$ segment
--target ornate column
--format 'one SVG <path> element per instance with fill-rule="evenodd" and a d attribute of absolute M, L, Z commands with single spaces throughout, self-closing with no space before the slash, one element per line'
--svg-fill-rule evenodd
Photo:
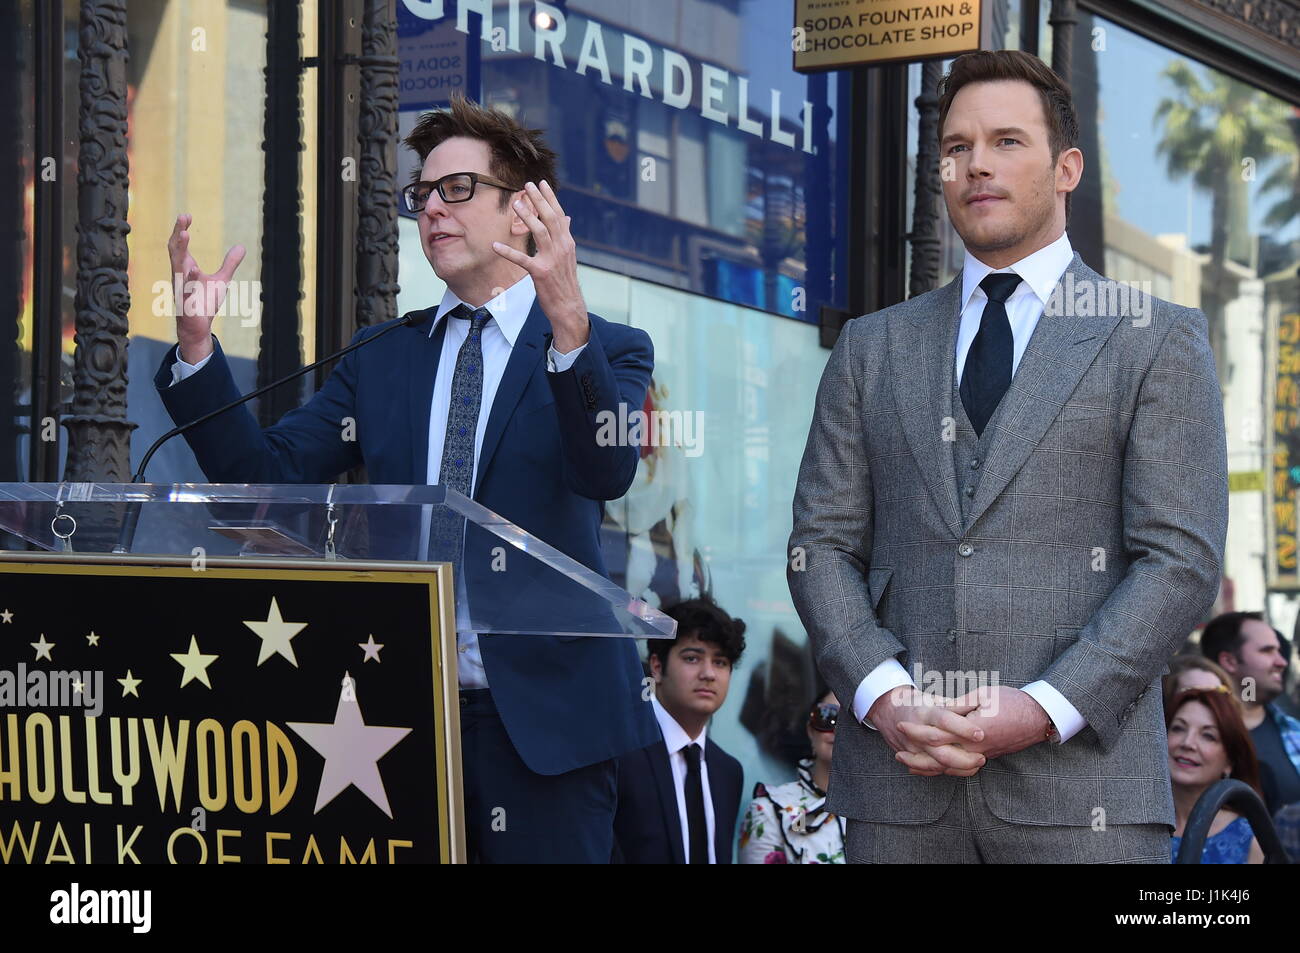
<path fill-rule="evenodd" d="M 398 215 L 396 182 L 399 98 L 395 0 L 366 0 L 362 39 L 362 54 L 359 60 L 361 88 L 358 128 L 359 162 L 358 222 L 356 244 L 356 294 L 358 328 L 396 318 L 398 259 L 397 223 Z"/>
<path fill-rule="evenodd" d="M 128 183 L 126 83 L 127 37 L 125 0 L 82 0 L 79 33 L 80 80 L 76 299 L 73 414 L 65 420 L 69 441 L 64 480 L 75 481 L 130 482 L 130 432 L 136 425 L 126 420 L 128 307 L 127 195 Z"/>
<path fill-rule="evenodd" d="M 908 239 L 912 250 L 909 277 L 909 297 L 914 297 L 938 286 L 940 259 L 939 204 L 942 200 L 942 187 L 939 164 L 938 133 L 939 104 L 937 87 L 942 74 L 941 61 L 931 60 L 922 64 L 921 88 L 915 102 L 918 113 L 918 148 L 915 173 L 913 223 Z"/>
<path fill-rule="evenodd" d="M 301 0 L 276 0 L 267 5 L 266 103 L 264 117 L 265 180 L 264 185 L 261 280 L 263 305 L 256 381 L 261 387 L 301 366 L 299 309 L 302 296 L 302 252 L 300 154 L 303 150 L 300 83 L 301 75 Z M 258 414 L 261 425 L 268 426 L 299 405 L 300 388 L 285 385 L 258 398 Z"/>
<path fill-rule="evenodd" d="M 1053 31 L 1052 54 L 1052 68 L 1067 86 L 1071 85 L 1072 67 L 1072 48 L 1074 27 L 1077 21 L 1077 7 L 1076 0 L 1052 0 L 1048 21 Z"/>
<path fill-rule="evenodd" d="M 16 453 L 21 426 L 17 426 L 21 367 L 19 338 L 22 310 L 22 278 L 26 264 L 24 251 L 32 237 L 26 233 L 24 214 L 24 190 L 28 175 L 40 180 L 40 161 L 25 160 L 21 133 L 22 101 L 31 86 L 22 80 L 32 65 L 22 42 L 22 13 L 13 4 L 0 5 L 0 90 L 0 126 L 12 131 L 0 148 L 0 271 L 0 480 L 13 481 L 27 477 L 18 473 Z"/>
<path fill-rule="evenodd" d="M 1085 159 L 1082 179 L 1077 190 L 1067 198 L 1068 229 L 1072 246 L 1089 266 L 1101 273 L 1106 273 L 1105 246 L 1104 185 L 1102 175 L 1100 128 L 1100 96 L 1098 52 L 1092 49 L 1092 31 L 1097 22 L 1091 14 L 1084 11 L 1078 15 L 1078 27 L 1073 32 L 1072 75 L 1064 77 L 1071 87 L 1079 123 L 1079 144 Z"/>

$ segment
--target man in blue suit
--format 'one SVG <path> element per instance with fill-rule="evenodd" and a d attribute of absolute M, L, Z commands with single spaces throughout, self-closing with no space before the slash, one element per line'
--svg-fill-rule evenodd
<path fill-rule="evenodd" d="M 345 356 L 312 400 L 264 431 L 242 406 L 185 434 L 206 476 L 214 482 L 331 483 L 344 471 L 364 463 L 371 482 L 382 484 L 440 483 L 456 488 L 599 573 L 606 574 L 598 538 L 605 502 L 623 496 L 636 473 L 638 447 L 602 436 L 598 422 L 642 406 L 653 367 L 653 347 L 646 333 L 588 314 L 578 282 L 575 244 L 553 189 L 556 158 L 537 131 L 457 97 L 449 110 L 426 114 L 406 141 L 423 161 L 419 179 L 402 193 L 417 218 L 424 255 L 448 288 L 440 304 L 419 314 L 419 320 Z M 458 640 L 465 816 L 471 859 L 487 862 L 607 862 L 611 856 L 616 792 L 615 757 L 651 743 L 659 735 L 651 707 L 642 696 L 642 673 L 633 642 L 621 639 L 460 634 Z M 178 289 L 177 346 L 163 362 L 154 381 L 171 416 L 180 425 L 237 398 L 237 388 L 210 326 L 244 250 L 235 245 L 216 274 L 203 274 L 188 251 L 190 216 L 181 215 L 168 245 Z M 465 572 L 474 586 L 474 556 L 467 546 Z M 380 332 L 381 325 L 360 330 L 354 341 Z"/>
<path fill-rule="evenodd" d="M 731 617 L 708 596 L 682 602 L 663 610 L 678 623 L 676 640 L 649 640 L 649 668 L 655 683 L 654 710 L 659 731 L 653 744 L 618 758 L 618 808 L 615 820 L 615 862 L 638 864 L 730 864 L 743 785 L 743 766 L 708 736 L 708 723 L 726 700 L 731 676 L 745 649 L 745 622 Z"/>

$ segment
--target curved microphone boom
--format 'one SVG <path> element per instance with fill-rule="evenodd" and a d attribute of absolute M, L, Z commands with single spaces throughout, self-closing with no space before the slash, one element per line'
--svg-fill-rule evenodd
<path fill-rule="evenodd" d="M 398 327 L 406 327 L 418 324 L 425 319 L 427 311 L 409 313 L 379 332 L 361 340 L 356 341 L 326 357 L 300 368 L 281 378 L 240 397 L 183 425 L 176 427 L 159 437 L 151 446 L 143 457 L 138 470 L 131 480 L 132 484 L 143 482 L 145 470 L 152 456 L 165 442 L 242 404 L 298 378 L 318 367 L 336 360 L 352 351 L 378 339 Z M 112 552 L 119 554 L 129 553 L 139 519 L 141 502 L 128 503 L 117 545 Z"/>

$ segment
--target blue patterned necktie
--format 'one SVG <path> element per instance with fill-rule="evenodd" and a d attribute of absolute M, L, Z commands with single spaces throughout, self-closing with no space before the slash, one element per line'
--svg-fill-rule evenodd
<path fill-rule="evenodd" d="M 459 351 L 453 375 L 438 483 L 472 497 L 476 433 L 482 398 L 483 378 L 482 329 L 493 316 L 484 308 L 472 309 L 462 303 L 448 313 L 448 319 L 469 320 L 469 332 Z M 464 538 L 464 520 L 444 505 L 435 513 L 427 558 L 436 561 L 451 561 L 458 577 Z"/>
<path fill-rule="evenodd" d="M 450 318 L 470 321 L 470 330 L 459 351 L 452 380 L 450 400 L 439 477 L 439 483 L 471 497 L 475 457 L 475 441 L 483 389 L 482 329 L 492 316 L 485 308 L 471 309 L 462 303 L 449 313 Z"/>
<path fill-rule="evenodd" d="M 961 400 L 977 436 L 981 435 L 1011 383 L 1014 340 L 1004 303 L 1022 282 L 1021 276 L 1013 273 L 990 273 L 979 284 L 988 299 L 982 314 L 980 327 L 969 349 L 959 389 Z"/>

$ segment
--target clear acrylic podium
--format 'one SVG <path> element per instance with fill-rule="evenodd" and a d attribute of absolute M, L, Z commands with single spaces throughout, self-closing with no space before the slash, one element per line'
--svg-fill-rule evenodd
<path fill-rule="evenodd" d="M 454 490 L 428 485 L 323 485 L 0 483 L 0 549 L 141 556 L 270 557 L 397 562 L 446 562 L 452 565 L 456 594 L 456 629 L 481 634 L 544 635 L 640 638 L 674 638 L 676 622 L 547 543 Z"/>

